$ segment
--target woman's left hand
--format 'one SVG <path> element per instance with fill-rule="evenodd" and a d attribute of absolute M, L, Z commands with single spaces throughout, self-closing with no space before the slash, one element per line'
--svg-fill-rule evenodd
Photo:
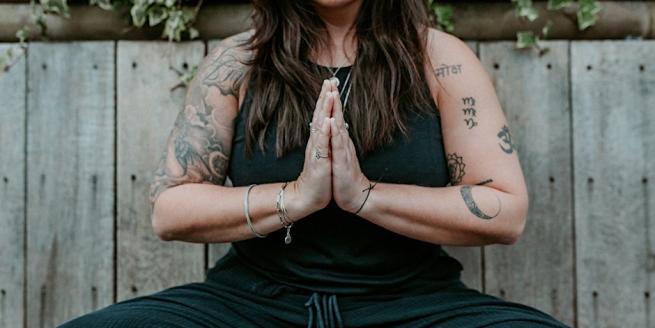
<path fill-rule="evenodd" d="M 334 98 L 333 105 L 331 123 L 331 143 L 332 177 L 332 191 L 334 200 L 340 208 L 352 213 L 356 212 L 360 207 L 366 195 L 366 190 L 370 185 L 369 179 L 365 176 L 361 170 L 353 142 L 349 135 L 348 129 L 346 129 L 339 93 L 336 87 L 333 87 L 329 96 Z"/>

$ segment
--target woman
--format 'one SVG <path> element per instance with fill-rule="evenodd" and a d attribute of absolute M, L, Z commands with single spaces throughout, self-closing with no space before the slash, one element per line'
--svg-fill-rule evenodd
<path fill-rule="evenodd" d="M 151 188 L 154 230 L 162 239 L 204 243 L 233 242 L 229 252 L 210 269 L 204 282 L 186 284 L 115 304 L 68 322 L 64 327 L 92 326 L 271 327 L 307 326 L 328 327 L 566 327 L 563 323 L 534 308 L 478 292 L 460 282 L 461 264 L 438 245 L 472 246 L 515 243 L 524 228 L 528 205 L 527 193 L 516 150 L 492 84 L 476 56 L 455 36 L 429 28 L 426 6 L 422 0 L 282 0 L 255 0 L 254 30 L 225 39 L 204 60 L 188 91 L 185 106 L 178 117 Z M 224 186 L 228 175 L 233 186 Z"/>

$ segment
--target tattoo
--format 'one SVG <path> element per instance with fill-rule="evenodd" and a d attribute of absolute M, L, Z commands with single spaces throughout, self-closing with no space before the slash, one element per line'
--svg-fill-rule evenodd
<path fill-rule="evenodd" d="M 485 180 L 481 182 L 476 184 L 477 185 L 483 185 L 494 181 L 492 179 L 488 179 L 486 180 Z"/>
<path fill-rule="evenodd" d="M 230 123 L 236 114 L 229 111 L 222 111 L 217 100 L 221 96 L 233 96 L 238 98 L 238 91 L 245 75 L 246 67 L 241 63 L 247 55 L 245 51 L 238 48 L 243 37 L 251 32 L 245 32 L 225 40 L 204 59 L 189 87 L 185 100 L 184 108 L 180 111 L 175 121 L 174 126 L 168 137 L 165 149 L 161 156 L 150 187 L 149 197 L 152 205 L 161 192 L 168 188 L 185 183 L 208 183 L 221 185 L 225 183 L 227 169 L 229 162 L 229 152 L 233 127 Z"/>
<path fill-rule="evenodd" d="M 460 192 L 464 201 L 468 207 L 469 211 L 478 217 L 484 219 L 491 219 L 495 217 L 499 214 L 501 210 L 501 206 L 500 199 L 496 196 L 497 201 L 498 199 L 498 210 L 496 214 L 490 216 L 484 213 L 479 207 L 474 200 L 471 191 L 474 186 L 469 185 L 465 185 L 460 188 Z"/>
<path fill-rule="evenodd" d="M 504 125 L 498 133 L 497 135 L 500 139 L 502 143 L 498 143 L 500 147 L 505 153 L 510 154 L 516 149 L 516 147 L 513 142 L 511 134 L 507 125 Z"/>
<path fill-rule="evenodd" d="M 448 168 L 450 177 L 450 185 L 455 185 L 460 183 L 465 173 L 465 164 L 462 157 L 457 155 L 456 153 L 452 153 L 447 155 Z"/>
<path fill-rule="evenodd" d="M 440 65 L 434 70 L 436 74 L 437 78 L 447 77 L 451 74 L 456 75 L 456 74 L 460 74 L 462 71 L 461 64 L 451 65 L 443 64 L 443 63 Z"/>
<path fill-rule="evenodd" d="M 476 117 L 476 109 L 474 108 L 475 104 L 475 98 L 471 97 L 464 97 L 466 98 L 462 98 L 462 103 L 463 101 L 464 106 L 469 106 L 462 109 L 463 112 L 466 117 L 464 120 L 468 128 L 471 129 L 476 126 L 478 125 Z"/>

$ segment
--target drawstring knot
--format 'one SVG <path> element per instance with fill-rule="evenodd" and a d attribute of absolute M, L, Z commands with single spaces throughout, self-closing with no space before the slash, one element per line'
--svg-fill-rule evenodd
<path fill-rule="evenodd" d="M 340 312 L 338 307 L 336 295 L 319 294 L 318 292 L 314 292 L 305 304 L 309 313 L 308 328 L 314 327 L 314 319 L 316 322 L 316 328 L 333 328 L 335 327 L 342 328 L 343 324 Z M 314 307 L 316 310 L 316 315 L 314 315 Z"/>

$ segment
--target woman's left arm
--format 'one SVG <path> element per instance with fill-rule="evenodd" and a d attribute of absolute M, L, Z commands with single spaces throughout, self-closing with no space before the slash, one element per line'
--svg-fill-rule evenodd
<path fill-rule="evenodd" d="M 427 49 L 431 67 L 426 68 L 429 86 L 440 111 L 443 138 L 451 181 L 446 187 L 430 187 L 404 184 L 378 183 L 374 186 L 358 215 L 366 220 L 402 235 L 440 245 L 475 246 L 490 244 L 513 244 L 518 240 L 524 229 L 529 205 L 528 194 L 518 156 L 510 131 L 491 80 L 477 57 L 463 41 L 447 33 L 431 29 Z M 362 205 L 365 193 L 352 199 L 358 199 Z M 369 186 L 369 180 L 364 178 L 364 185 Z"/>

